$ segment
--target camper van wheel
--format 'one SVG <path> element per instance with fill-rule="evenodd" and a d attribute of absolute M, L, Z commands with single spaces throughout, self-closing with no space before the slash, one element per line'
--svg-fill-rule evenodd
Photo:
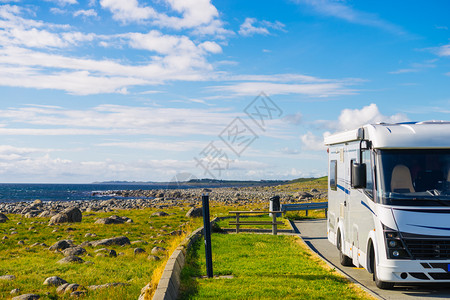
<path fill-rule="evenodd" d="M 372 249 L 371 254 L 371 259 L 373 266 L 372 265 L 373 275 L 373 280 L 374 280 L 377 287 L 381 289 L 391 289 L 394 287 L 394 283 L 390 282 L 387 282 L 379 280 L 378 278 L 376 265 L 375 256 Z"/>
<path fill-rule="evenodd" d="M 342 251 L 342 238 L 340 232 L 340 231 L 338 232 L 337 247 L 339 251 L 340 263 L 343 266 L 353 266 L 351 258 L 345 255 Z"/>

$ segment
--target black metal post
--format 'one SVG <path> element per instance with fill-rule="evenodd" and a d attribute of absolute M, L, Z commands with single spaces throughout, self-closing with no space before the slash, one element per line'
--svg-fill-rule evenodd
<path fill-rule="evenodd" d="M 204 229 L 205 251 L 207 275 L 208 278 L 212 278 L 213 276 L 212 253 L 211 246 L 211 231 L 210 224 L 209 201 L 209 195 L 207 194 L 202 194 L 203 219 L 204 225 Z"/>

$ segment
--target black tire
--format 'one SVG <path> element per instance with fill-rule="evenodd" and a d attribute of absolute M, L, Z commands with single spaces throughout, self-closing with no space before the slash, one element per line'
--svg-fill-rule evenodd
<path fill-rule="evenodd" d="M 372 256 L 371 254 L 373 267 L 373 280 L 374 280 L 377 287 L 381 289 L 388 290 L 393 288 L 395 284 L 396 283 L 382 281 L 378 279 L 376 265 L 375 256 L 372 249 Z"/>
<path fill-rule="evenodd" d="M 353 266 L 352 259 L 346 255 L 342 252 L 342 238 L 340 232 L 338 233 L 337 246 L 337 247 L 339 251 L 340 264 L 343 266 Z"/>

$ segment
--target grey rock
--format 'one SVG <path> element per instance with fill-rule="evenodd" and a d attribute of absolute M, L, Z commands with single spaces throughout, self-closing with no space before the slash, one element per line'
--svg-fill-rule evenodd
<path fill-rule="evenodd" d="M 46 210 L 42 212 L 36 217 L 43 218 L 52 217 L 57 214 L 55 213 L 57 212 L 51 211 Z"/>
<path fill-rule="evenodd" d="M 64 209 L 62 212 L 55 215 L 50 219 L 49 224 L 55 224 L 71 222 L 81 222 L 82 220 L 82 214 L 79 208 L 75 207 L 71 207 Z"/>
<path fill-rule="evenodd" d="M 41 213 L 43 212 L 39 210 L 33 210 L 35 211 L 31 211 L 24 214 L 24 217 L 27 218 L 32 218 L 36 217 Z"/>
<path fill-rule="evenodd" d="M 120 237 L 116 237 L 94 241 L 92 242 L 92 246 L 95 247 L 101 246 L 120 245 L 129 245 L 130 243 L 128 237 L 122 236 Z"/>
<path fill-rule="evenodd" d="M 88 252 L 85 249 L 79 246 L 77 246 L 75 247 L 67 248 L 62 251 L 64 256 L 77 256 L 86 254 Z"/>
<path fill-rule="evenodd" d="M 186 213 L 186 217 L 202 217 L 203 213 L 202 215 L 202 208 L 197 208 L 193 207 Z"/>
<path fill-rule="evenodd" d="M 49 224 L 57 224 L 64 223 L 68 222 L 68 216 L 65 214 L 59 213 L 50 218 Z"/>
<path fill-rule="evenodd" d="M 150 216 L 168 216 L 169 214 L 163 211 L 158 211 L 154 213 Z"/>
<path fill-rule="evenodd" d="M 96 221 L 95 224 L 122 224 L 132 219 L 130 219 L 126 217 L 122 217 L 114 215 L 107 218 L 101 218 Z"/>
<path fill-rule="evenodd" d="M 156 246 L 151 250 L 151 254 L 158 254 L 158 253 L 167 251 L 168 250 L 162 247 L 158 247 Z"/>
<path fill-rule="evenodd" d="M 85 241 L 81 243 L 80 246 L 83 247 L 92 247 L 92 243 L 89 241 Z"/>
<path fill-rule="evenodd" d="M 298 191 L 297 196 L 300 199 L 304 199 L 309 198 L 314 196 L 307 192 L 299 192 Z"/>
<path fill-rule="evenodd" d="M 154 255 L 150 255 L 146 258 L 149 260 L 155 261 L 159 261 L 160 259 L 160 257 Z"/>
<path fill-rule="evenodd" d="M 13 295 L 19 294 L 20 293 L 20 289 L 16 288 L 12 290 L 11 290 L 10 294 Z"/>
<path fill-rule="evenodd" d="M 56 289 L 56 293 L 58 294 L 62 294 L 66 291 L 65 290 L 69 285 L 69 283 L 65 283 L 63 284 L 57 287 L 59 288 Z"/>
<path fill-rule="evenodd" d="M 35 294 L 22 294 L 24 295 L 17 296 L 11 299 L 14 300 L 32 300 L 39 299 L 40 297 L 39 295 Z"/>
<path fill-rule="evenodd" d="M 67 283 L 60 285 L 56 290 L 57 294 L 61 294 L 70 293 L 82 288 L 79 284 L 74 283 L 70 284 L 68 283 Z"/>
<path fill-rule="evenodd" d="M 0 281 L 11 281 L 16 279 L 16 276 L 12 275 L 3 275 L 1 276 L 0 277 Z"/>
<path fill-rule="evenodd" d="M 70 297 L 80 297 L 85 296 L 86 292 L 87 291 L 73 291 L 70 295 Z"/>
<path fill-rule="evenodd" d="M 145 254 L 146 252 L 144 249 L 140 248 L 135 248 L 134 250 L 134 254 L 137 255 L 141 254 Z"/>
<path fill-rule="evenodd" d="M 186 233 L 184 231 L 180 230 L 175 230 L 177 231 L 173 231 L 168 234 L 172 236 L 176 236 L 179 235 L 177 236 L 184 234 L 182 233 Z"/>
<path fill-rule="evenodd" d="M 88 286 L 88 289 L 91 290 L 99 290 L 113 287 L 120 286 L 126 286 L 130 284 L 123 283 L 117 282 L 115 283 L 109 283 L 101 285 L 94 285 Z"/>
<path fill-rule="evenodd" d="M 148 243 L 148 242 L 141 240 L 137 240 L 135 241 L 131 241 L 131 244 L 140 244 L 147 245 Z"/>
<path fill-rule="evenodd" d="M 56 287 L 66 283 L 68 282 L 57 276 L 53 276 L 51 277 L 46 278 L 43 284 L 44 285 L 56 286 Z"/>
<path fill-rule="evenodd" d="M 1 213 L 0 214 L 0 223 L 4 223 L 9 220 L 8 218 L 5 214 Z"/>
<path fill-rule="evenodd" d="M 95 251 L 95 253 L 99 253 L 96 255 L 100 255 L 103 254 L 103 256 L 110 257 L 117 257 L 117 255 L 116 251 L 112 249 L 102 248 Z"/>
<path fill-rule="evenodd" d="M 67 215 L 68 219 L 68 222 L 81 222 L 82 220 L 82 213 L 79 208 L 75 207 L 70 207 L 66 209 L 62 212 L 62 213 Z"/>
<path fill-rule="evenodd" d="M 60 264 L 75 263 L 83 263 L 84 261 L 84 260 L 76 256 L 72 255 L 68 256 L 67 256 L 57 262 Z"/>
<path fill-rule="evenodd" d="M 59 250 L 63 250 L 68 248 L 73 247 L 73 245 L 71 241 L 67 240 L 61 240 L 53 244 L 49 249 L 50 251 Z"/>

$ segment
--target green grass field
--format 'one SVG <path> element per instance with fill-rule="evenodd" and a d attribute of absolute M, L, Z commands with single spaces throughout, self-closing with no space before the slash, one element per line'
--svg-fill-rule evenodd
<path fill-rule="evenodd" d="M 189 207 L 175 207 L 164 209 L 170 215 L 165 217 L 151 216 L 155 209 L 142 209 L 122 211 L 83 213 L 83 222 L 52 226 L 48 226 L 49 218 L 25 218 L 19 215 L 8 215 L 9 221 L 0 224 L 0 275 L 15 275 L 16 279 L 12 281 L 0 281 L 0 299 L 11 299 L 10 290 L 17 288 L 21 290 L 19 294 L 32 293 L 39 294 L 42 299 L 69 299 L 68 295 L 56 295 L 56 288 L 43 285 L 44 280 L 51 276 L 58 276 L 71 283 L 76 283 L 85 287 L 116 282 L 124 283 L 127 285 L 96 291 L 88 291 L 84 298 L 91 299 L 135 299 L 139 296 L 141 288 L 151 281 L 157 282 L 170 252 L 161 256 L 161 262 L 146 259 L 154 246 L 174 249 L 182 237 L 169 235 L 170 232 L 182 229 L 188 232 L 202 225 L 202 218 L 188 219 L 185 215 Z M 238 288 L 230 293 L 228 298 L 240 298 L 244 295 L 251 298 L 272 298 L 278 293 L 284 297 L 290 295 L 301 295 L 301 291 L 308 286 L 289 287 L 286 292 L 276 284 L 283 278 L 292 278 L 296 280 L 305 276 L 311 281 L 315 275 L 306 275 L 297 271 L 298 262 L 290 262 L 286 265 L 277 263 L 277 258 L 283 258 L 284 249 L 275 250 L 281 248 L 297 247 L 289 238 L 257 235 L 260 240 L 255 240 L 249 235 L 241 235 L 249 238 L 240 241 L 235 239 L 241 236 L 227 235 L 214 235 L 216 245 L 227 245 L 223 249 L 216 247 L 216 274 L 233 274 L 236 278 L 229 280 L 218 280 L 217 284 Z M 61 253 L 49 251 L 48 247 L 61 239 L 71 239 L 77 246 L 86 241 L 91 241 L 123 235 L 127 236 L 131 242 L 140 240 L 146 242 L 123 246 L 109 246 L 105 248 L 116 250 L 119 255 L 115 258 L 98 256 L 95 250 L 99 248 L 85 247 L 87 254 L 79 257 L 91 263 L 61 265 L 56 262 L 65 257 Z M 295 181 L 275 187 L 261 187 L 261 189 L 293 193 L 326 186 L 326 178 Z M 268 210 L 269 204 L 267 200 L 244 206 L 227 206 L 217 202 L 211 202 L 211 218 L 216 217 L 230 216 L 229 211 L 238 210 Z M 97 218 L 104 218 L 115 214 L 133 219 L 133 223 L 103 225 L 94 223 Z M 199 292 L 187 290 L 184 297 L 204 297 L 200 287 L 212 280 L 193 281 Z M 246 293 L 258 285 L 252 280 L 269 280 L 255 295 Z M 198 259 L 198 266 L 192 259 L 193 266 L 189 269 L 197 275 L 201 274 L 203 259 Z M 293 253 L 293 257 L 302 256 L 304 265 L 313 265 L 305 252 Z M 329 272 L 317 275 L 323 284 L 332 277 Z M 135 255 L 133 251 L 137 247 L 143 248 L 147 254 Z M 247 258 L 253 258 L 252 252 L 260 255 L 257 262 L 247 262 Z M 227 224 L 232 219 L 219 222 L 220 227 L 236 228 Z M 289 218 L 303 218 L 302 213 L 288 213 Z M 242 228 L 264 228 L 271 229 L 270 225 L 257 226 L 251 225 Z M 253 217 L 258 220 L 271 221 L 270 216 Z M 235 258 L 248 265 L 240 269 Z M 320 213 L 309 212 L 311 217 L 321 217 Z M 44 243 L 48 246 L 31 246 L 35 243 Z M 287 224 L 279 226 L 279 230 L 289 228 Z M 96 237 L 85 237 L 86 233 L 93 233 Z M 203 250 L 199 249 L 194 255 L 202 255 Z M 270 255 L 261 253 L 273 249 Z M 279 280 L 274 282 L 270 281 L 271 276 Z M 252 271 L 256 271 L 256 277 L 252 277 Z M 270 266 L 266 265 L 266 261 L 271 261 Z M 233 248 L 236 243 L 240 244 L 237 248 Z"/>
<path fill-rule="evenodd" d="M 5 223 L 0 223 L 0 275 L 10 274 L 17 277 L 12 281 L 0 281 L 0 299 L 9 298 L 11 289 L 20 288 L 21 294 L 28 293 L 35 293 L 40 295 L 42 299 L 66 299 L 70 296 L 57 296 L 55 287 L 48 287 L 43 285 L 44 280 L 51 276 L 58 276 L 71 283 L 76 283 L 86 287 L 90 285 L 98 285 L 115 282 L 120 282 L 128 285 L 115 287 L 100 291 L 89 291 L 87 295 L 88 299 L 135 299 L 139 296 L 141 288 L 149 282 L 153 272 L 159 265 L 164 264 L 168 253 L 161 255 L 161 262 L 146 259 L 154 246 L 168 248 L 175 237 L 168 234 L 179 229 L 187 230 L 200 226 L 201 219 L 189 219 L 184 216 L 188 208 L 181 209 L 177 208 L 165 209 L 169 216 L 159 217 L 150 215 L 157 210 L 147 209 L 100 213 L 85 214 L 81 223 L 75 223 L 53 226 L 48 226 L 48 218 L 44 219 L 35 218 L 29 219 L 16 215 L 7 215 L 11 219 Z M 47 250 L 49 246 L 62 239 L 69 239 L 78 245 L 85 241 L 90 241 L 126 235 L 131 242 L 140 240 L 146 242 L 122 246 L 106 246 L 106 248 L 115 250 L 119 255 L 115 257 L 107 257 L 97 256 L 96 250 L 103 247 L 85 247 L 87 254 L 80 256 L 84 261 L 88 261 L 93 263 L 71 264 L 60 265 L 56 262 L 63 258 L 63 254 Z M 94 224 L 96 219 L 109 216 L 114 214 L 131 218 L 135 222 L 122 224 Z M 140 255 L 134 255 L 133 249 L 138 247 L 142 248 L 148 253 Z M 35 243 L 45 243 L 48 247 L 40 246 L 30 247 Z M 98 235 L 95 237 L 84 237 L 87 232 Z M 188 222 L 187 227 L 179 227 Z M 18 245 L 19 241 L 23 241 L 24 245 Z M 11 234 L 14 230 L 18 234 Z M 8 239 L 2 239 L 5 235 Z"/>
<path fill-rule="evenodd" d="M 182 272 L 182 278 L 181 299 L 339 299 L 367 299 L 369 296 L 332 270 L 326 267 L 320 259 L 311 254 L 298 238 L 291 236 L 281 236 L 246 234 L 212 234 L 213 265 L 214 275 L 233 275 L 232 279 L 208 279 L 199 277 L 206 275 L 203 241 L 198 241 L 188 253 L 187 263 Z"/>

